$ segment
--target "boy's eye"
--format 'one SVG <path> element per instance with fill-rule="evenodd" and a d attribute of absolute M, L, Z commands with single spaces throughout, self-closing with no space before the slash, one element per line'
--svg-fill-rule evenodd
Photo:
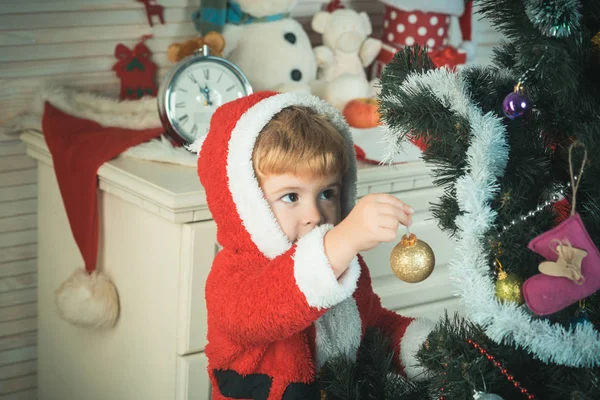
<path fill-rule="evenodd" d="M 298 195 L 295 193 L 290 193 L 285 195 L 280 199 L 285 202 L 290 202 L 290 203 L 298 201 Z"/>
<path fill-rule="evenodd" d="M 336 197 L 336 193 L 334 189 L 329 189 L 324 191 L 323 191 L 320 196 L 321 199 L 330 200 L 334 199 Z"/>

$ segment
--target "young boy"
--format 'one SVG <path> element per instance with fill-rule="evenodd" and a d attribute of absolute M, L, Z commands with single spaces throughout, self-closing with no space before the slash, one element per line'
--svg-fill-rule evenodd
<path fill-rule="evenodd" d="M 207 203 L 217 225 L 217 238 L 223 249 L 217 254 L 206 283 L 206 298 L 208 321 L 208 343 L 205 350 L 212 387 L 212 399 L 319 399 L 319 390 L 315 383 L 317 371 L 331 358 L 341 356 L 354 359 L 366 327 L 381 327 L 393 340 L 397 367 L 411 379 L 421 373 L 415 365 L 414 354 L 431 329 L 431 324 L 403 317 L 383 308 L 379 298 L 372 290 L 369 270 L 358 253 L 374 248 L 381 242 L 394 240 L 400 225 L 410 225 L 413 210 L 395 197 L 385 194 L 367 195 L 355 205 L 356 162 L 349 129 L 340 113 L 328 104 L 309 94 L 260 92 L 223 105 L 214 114 L 209 132 L 199 150 L 198 173 L 206 193 Z"/>

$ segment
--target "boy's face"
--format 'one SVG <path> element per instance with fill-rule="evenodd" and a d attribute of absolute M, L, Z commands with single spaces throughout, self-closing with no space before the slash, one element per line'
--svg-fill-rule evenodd
<path fill-rule="evenodd" d="M 314 179 L 301 178 L 292 174 L 283 174 L 279 175 L 267 175 L 262 180 L 261 189 L 285 235 L 293 243 L 316 227 L 326 223 L 335 225 L 339 223 L 341 218 L 340 194 L 341 186 L 341 177 L 337 174 Z"/>

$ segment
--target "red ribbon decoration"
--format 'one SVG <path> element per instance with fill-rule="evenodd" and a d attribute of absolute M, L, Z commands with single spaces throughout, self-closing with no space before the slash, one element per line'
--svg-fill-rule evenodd
<path fill-rule="evenodd" d="M 146 95 L 156 95 L 157 89 L 154 80 L 157 68 L 151 59 L 151 50 L 143 43 L 153 35 L 144 35 L 138 43 L 131 49 L 121 43 L 117 44 L 114 54 L 118 61 L 114 64 L 112 68 L 121 81 L 120 99 L 136 99 Z"/>
<path fill-rule="evenodd" d="M 114 55 L 119 60 L 113 65 L 112 69 L 117 73 L 117 76 L 121 76 L 125 70 L 130 61 L 134 58 L 138 58 L 147 59 L 151 56 L 151 52 L 148 47 L 144 43 L 147 39 L 152 38 L 152 35 L 144 35 L 138 43 L 134 46 L 133 50 L 129 49 L 128 47 L 121 43 L 117 44 Z"/>
<path fill-rule="evenodd" d="M 458 65 L 466 63 L 466 52 L 457 50 L 455 47 L 449 46 L 439 49 L 433 49 L 429 51 L 428 55 L 436 67 L 440 67 L 445 66 L 452 68 L 456 67 Z"/>

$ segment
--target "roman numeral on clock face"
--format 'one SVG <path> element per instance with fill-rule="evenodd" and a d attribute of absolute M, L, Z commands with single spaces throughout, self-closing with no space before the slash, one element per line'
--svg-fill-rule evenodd
<path fill-rule="evenodd" d="M 191 80 L 195 83 L 197 83 L 197 81 L 195 77 L 190 73 L 188 76 L 190 79 Z"/>
<path fill-rule="evenodd" d="M 196 134 L 198 129 L 198 127 L 196 124 L 192 127 L 191 132 L 192 134 Z"/>
<path fill-rule="evenodd" d="M 210 70 L 208 69 L 204 69 L 203 71 L 205 80 L 209 80 Z"/>
<path fill-rule="evenodd" d="M 182 123 L 183 124 L 185 124 L 188 120 L 188 116 L 189 115 L 185 114 L 184 115 L 178 118 L 178 121 Z"/>
<path fill-rule="evenodd" d="M 235 88 L 235 85 L 233 85 L 229 87 L 225 90 L 228 92 Z"/>
<path fill-rule="evenodd" d="M 176 108 L 184 108 L 185 106 L 185 102 L 179 102 L 175 104 Z"/>

